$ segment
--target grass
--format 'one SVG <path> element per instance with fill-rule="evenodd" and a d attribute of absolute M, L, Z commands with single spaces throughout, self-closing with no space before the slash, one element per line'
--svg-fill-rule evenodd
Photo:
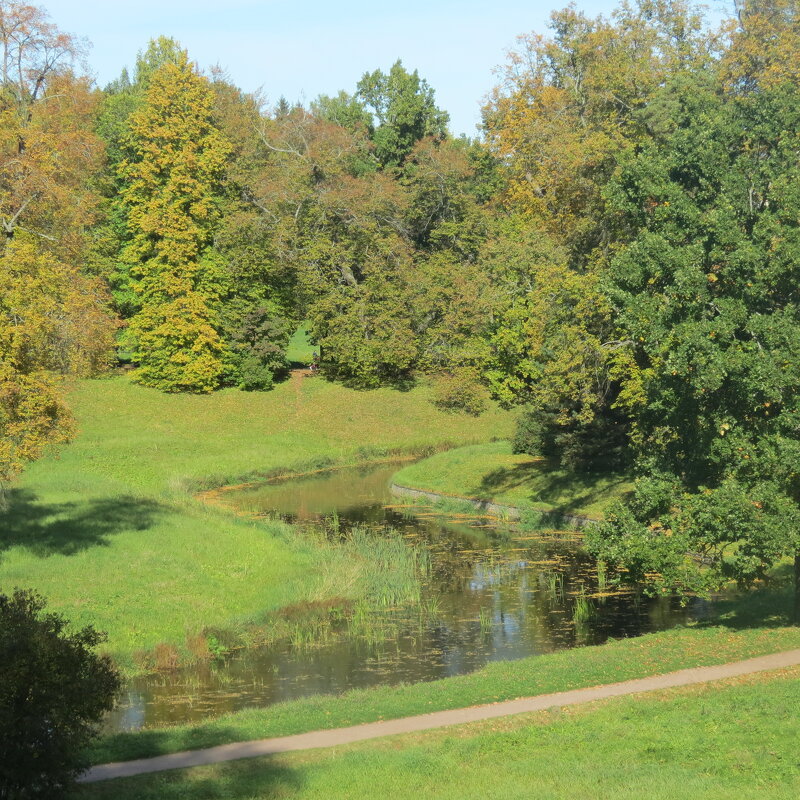
<path fill-rule="evenodd" d="M 333 728 L 433 711 L 461 707 L 614 682 L 691 667 L 723 663 L 800 647 L 800 627 L 787 626 L 790 598 L 788 590 L 780 594 L 755 594 L 723 609 L 723 616 L 714 626 L 685 628 L 594 646 L 511 661 L 490 663 L 478 672 L 426 683 L 355 690 L 343 695 L 309 697 L 259 709 L 248 709 L 197 724 L 117 734 L 98 740 L 90 756 L 94 763 L 131 759 L 233 742 Z"/>
<path fill-rule="evenodd" d="M 31 466 L 11 490 L 11 507 L 0 519 L 0 589 L 32 586 L 47 597 L 51 608 L 63 613 L 77 625 L 92 624 L 108 633 L 108 650 L 128 673 L 136 671 L 135 653 L 167 642 L 187 653 L 186 642 L 207 627 L 222 627 L 261 620 L 266 612 L 321 596 L 330 580 L 330 565 L 316 544 L 280 522 L 253 522 L 207 506 L 192 498 L 188 490 L 233 482 L 261 474 L 368 460 L 397 450 L 418 451 L 509 433 L 513 416 L 495 409 L 476 419 L 438 412 L 429 402 L 427 390 L 356 392 L 316 377 L 286 381 L 267 394 L 225 390 L 209 395 L 167 395 L 132 384 L 126 376 L 77 383 L 68 398 L 80 426 L 75 442 Z"/>
<path fill-rule="evenodd" d="M 318 346 L 312 344 L 309 339 L 309 322 L 302 322 L 289 341 L 286 357 L 290 364 L 307 366 L 311 364 L 315 350 L 318 350 Z"/>
<path fill-rule="evenodd" d="M 555 467 L 543 460 L 526 455 L 512 454 L 510 442 L 498 441 L 490 443 L 463 447 L 436 454 L 401 469 L 392 480 L 402 486 L 454 496 L 513 506 L 525 512 L 543 512 L 599 518 L 608 504 L 633 488 L 627 476 L 619 474 L 577 474 Z"/>
<path fill-rule="evenodd" d="M 247 798 L 370 798 L 379 795 L 462 800 L 466 798 L 613 798 L 617 800 L 737 800 L 742 797 L 796 798 L 800 792 L 800 773 L 796 745 L 800 737 L 800 670 L 793 669 L 571 707 L 317 751 L 309 751 L 113 781 L 82 787 L 77 796 L 88 799 L 141 800 L 178 798 L 243 800 Z"/>

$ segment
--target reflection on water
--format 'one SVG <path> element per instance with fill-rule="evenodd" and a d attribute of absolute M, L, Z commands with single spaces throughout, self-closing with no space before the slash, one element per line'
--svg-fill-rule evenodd
<path fill-rule="evenodd" d="M 226 493 L 225 502 L 245 511 L 274 514 L 303 522 L 336 514 L 344 532 L 354 524 L 382 529 L 389 525 L 431 553 L 431 574 L 423 594 L 424 616 L 417 610 L 390 609 L 376 625 L 393 632 L 386 639 L 339 635 L 318 646 L 298 650 L 289 644 L 243 652 L 225 659 L 174 672 L 135 678 L 127 687 L 121 707 L 108 718 L 109 729 L 129 729 L 196 720 L 249 706 L 261 706 L 313 694 L 340 692 L 350 688 L 423 681 L 472 672 L 490 661 L 518 658 L 668 628 L 704 611 L 701 603 L 684 610 L 670 600 L 641 601 L 629 594 L 591 598 L 592 613 L 587 620 L 576 614 L 576 599 L 597 593 L 598 581 L 594 566 L 571 533 L 496 531 L 481 517 L 430 514 L 430 509 L 406 507 L 392 497 L 387 486 L 397 464 L 364 470 L 349 469 L 300 480 L 285 481 Z"/>

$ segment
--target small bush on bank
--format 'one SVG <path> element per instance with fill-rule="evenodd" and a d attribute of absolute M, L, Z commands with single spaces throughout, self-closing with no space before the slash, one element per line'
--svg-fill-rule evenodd
<path fill-rule="evenodd" d="M 434 382 L 434 405 L 444 410 L 463 412 L 477 416 L 486 410 L 489 398 L 489 391 L 480 383 L 478 370 L 471 367 L 460 367 L 437 377 Z"/>

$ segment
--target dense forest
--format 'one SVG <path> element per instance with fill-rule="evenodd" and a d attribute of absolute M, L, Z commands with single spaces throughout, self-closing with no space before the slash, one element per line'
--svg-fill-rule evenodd
<path fill-rule="evenodd" d="M 479 413 L 491 399 L 522 407 L 515 446 L 577 469 L 627 469 L 637 477 L 636 490 L 590 537 L 590 547 L 658 590 L 702 591 L 721 578 L 750 582 L 800 547 L 800 308 L 800 13 L 792 0 L 747 0 L 720 26 L 710 26 L 699 8 L 681 0 L 624 1 L 609 17 L 589 18 L 573 5 L 552 15 L 549 34 L 521 36 L 483 110 L 481 139 L 453 138 L 429 83 L 398 61 L 387 71 L 366 72 L 356 86 L 301 106 L 282 100 L 272 108 L 234 86 L 223 72 L 202 73 L 177 41 L 163 37 L 146 44 L 132 69 L 101 90 L 88 78 L 79 40 L 54 28 L 44 10 L 5 0 L 0 3 L 0 224 L 0 481 L 8 481 L 46 446 L 69 438 L 72 424 L 59 387 L 64 377 L 98 375 L 122 358 L 133 363 L 132 379 L 165 392 L 210 392 L 226 386 L 266 392 L 288 373 L 287 343 L 299 324 L 307 321 L 324 377 L 363 389 L 430 381 L 437 404 Z"/>

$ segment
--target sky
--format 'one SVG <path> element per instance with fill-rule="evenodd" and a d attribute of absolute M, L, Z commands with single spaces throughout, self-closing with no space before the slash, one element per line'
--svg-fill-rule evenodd
<path fill-rule="evenodd" d="M 494 73 L 519 35 L 533 31 L 545 33 L 550 11 L 565 6 L 568 0 L 537 2 L 518 0 L 407 0 L 391 4 L 353 0 L 294 0 L 140 0 L 136 2 L 99 0 L 28 0 L 46 9 L 59 29 L 87 38 L 92 45 L 88 57 L 89 67 L 101 87 L 117 77 L 124 66 L 133 66 L 137 51 L 144 49 L 150 39 L 164 34 L 178 40 L 203 70 L 219 64 L 235 84 L 247 92 L 260 90 L 270 105 L 283 96 L 290 101 L 309 102 L 320 94 L 335 94 L 341 89 L 352 92 L 362 74 L 380 68 L 386 72 L 399 57 L 408 70 L 416 69 L 435 91 L 437 105 L 449 112 L 452 133 L 476 136 L 482 102 L 497 81 Z M 576 4 L 590 16 L 610 12 L 616 3 L 609 0 L 581 0 Z"/>

